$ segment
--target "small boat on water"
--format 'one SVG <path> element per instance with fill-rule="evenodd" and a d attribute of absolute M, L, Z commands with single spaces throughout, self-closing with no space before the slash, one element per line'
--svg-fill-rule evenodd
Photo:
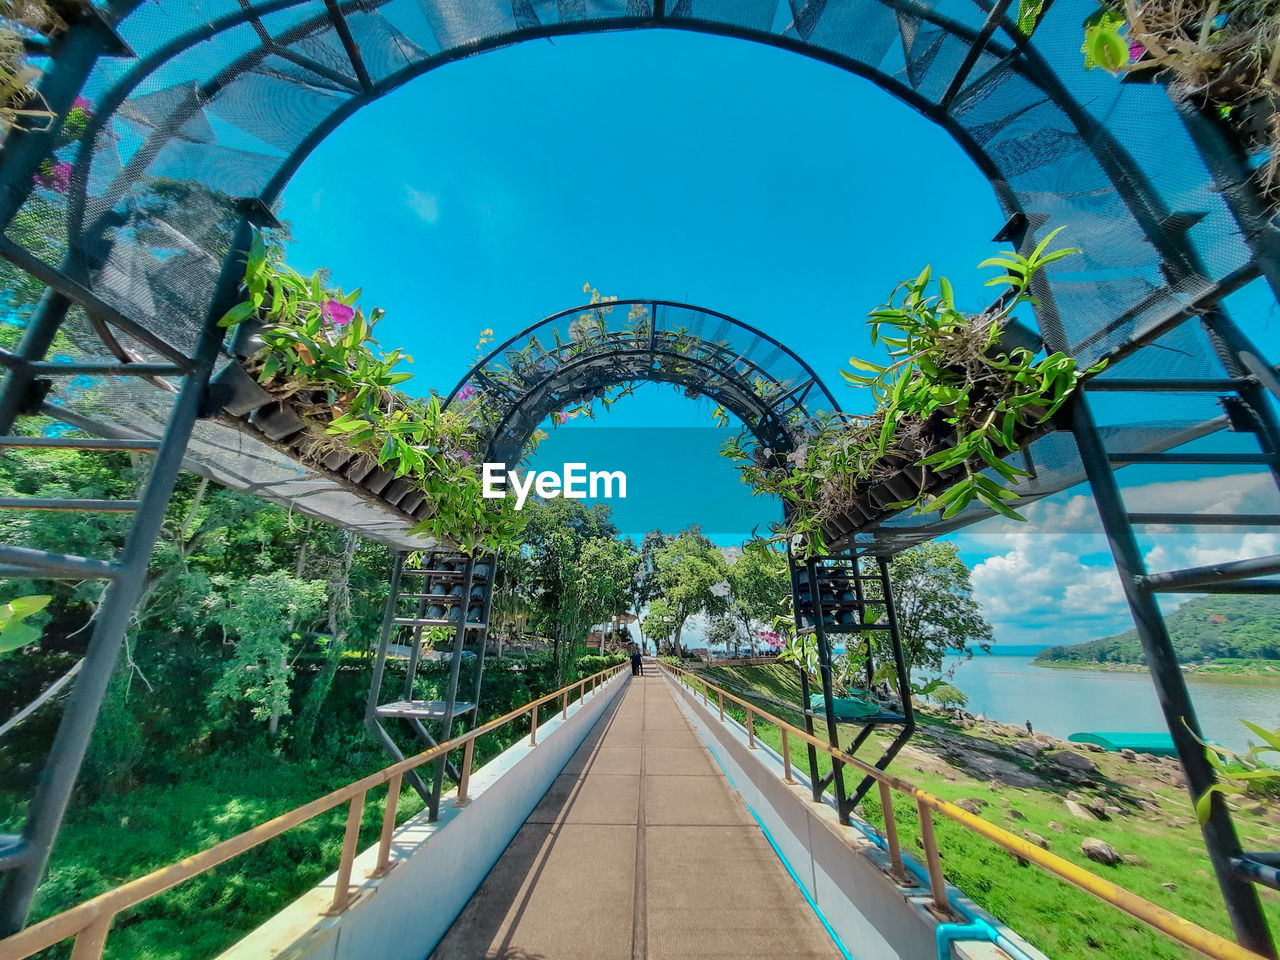
<path fill-rule="evenodd" d="M 1109 751 L 1116 752 L 1125 749 L 1158 756 L 1175 756 L 1176 752 L 1172 736 L 1166 732 L 1078 732 L 1069 736 L 1068 741 L 1078 743 L 1087 743 L 1100 746 Z"/>

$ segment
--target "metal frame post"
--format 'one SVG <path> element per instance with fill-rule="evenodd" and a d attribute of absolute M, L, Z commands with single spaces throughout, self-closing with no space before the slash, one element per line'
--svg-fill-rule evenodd
<path fill-rule="evenodd" d="M 243 270 L 243 252 L 248 246 L 248 224 L 242 221 L 235 235 L 232 250 L 224 262 L 216 293 L 195 351 L 194 362 L 176 398 L 135 521 L 119 560 L 119 575 L 108 588 L 106 599 L 100 608 L 81 671 L 64 712 L 27 816 L 24 832 L 25 849 L 20 863 L 7 873 L 4 890 L 0 897 L 0 933 L 11 934 L 23 926 L 74 788 L 121 647 L 143 585 L 168 502 L 181 469 L 187 447 L 225 331 L 216 322 L 234 301 Z"/>
<path fill-rule="evenodd" d="M 1193 801 L 1204 794 L 1216 781 L 1207 759 L 1198 721 L 1162 615 L 1153 593 L 1144 585 L 1145 565 L 1086 394 L 1080 391 L 1071 403 L 1071 424 L 1099 514 L 1146 659 L 1165 720 L 1171 734 Z M 1277 956 L 1255 886 L 1238 875 L 1231 862 L 1243 852 L 1222 795 L 1213 795 L 1208 819 L 1201 830 L 1237 940 L 1245 947 L 1267 957 Z"/>
<path fill-rule="evenodd" d="M 441 719 L 441 743 L 449 740 L 454 714 L 461 662 L 468 622 L 470 592 L 473 584 L 475 563 L 474 557 L 468 556 L 460 602 L 455 608 L 458 612 L 458 621 L 452 654 L 452 660 L 443 715 Z M 436 763 L 430 799 L 428 803 L 429 821 L 438 819 L 439 805 L 448 759 L 447 755 L 442 755 Z"/>

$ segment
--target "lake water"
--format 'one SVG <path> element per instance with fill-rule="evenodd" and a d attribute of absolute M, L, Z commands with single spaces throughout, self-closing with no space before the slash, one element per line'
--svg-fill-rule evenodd
<path fill-rule="evenodd" d="M 972 660 L 948 659 L 946 666 L 955 665 L 954 683 L 969 697 L 968 711 L 999 721 L 1021 725 L 1029 720 L 1035 730 L 1060 738 L 1086 731 L 1163 732 L 1167 730 L 1148 674 L 1042 668 L 1018 657 L 977 655 Z M 1243 752 L 1251 735 L 1239 722 L 1242 718 L 1270 729 L 1280 728 L 1280 687 L 1260 687 L 1190 682 L 1188 686 L 1205 736 L 1231 749 Z"/>

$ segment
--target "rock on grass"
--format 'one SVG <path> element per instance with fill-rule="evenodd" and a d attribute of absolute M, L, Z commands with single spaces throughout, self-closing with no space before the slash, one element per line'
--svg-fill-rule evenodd
<path fill-rule="evenodd" d="M 1123 859 L 1113 846 L 1097 838 L 1087 837 L 1082 840 L 1080 847 L 1082 853 L 1091 860 L 1109 866 L 1114 866 L 1122 863 Z"/>

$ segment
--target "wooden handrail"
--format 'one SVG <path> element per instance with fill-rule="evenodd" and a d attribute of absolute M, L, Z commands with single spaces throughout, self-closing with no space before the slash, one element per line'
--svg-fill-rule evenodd
<path fill-rule="evenodd" d="M 330 912 L 340 912 L 349 904 L 348 883 L 356 854 L 360 816 L 368 790 L 386 784 L 393 784 L 388 799 L 398 795 L 403 774 L 465 746 L 463 780 L 464 790 L 470 774 L 470 760 L 475 740 L 574 690 L 580 690 L 579 703 L 588 691 L 585 684 L 615 676 L 628 666 L 625 662 L 547 694 L 453 739 L 398 762 L 171 865 L 152 872 L 33 925 L 0 941 L 0 960 L 22 960 L 72 936 L 77 937 L 74 960 L 99 960 L 108 930 L 115 915 L 242 854 L 344 803 L 351 803 L 338 872 L 339 883 Z M 394 829 L 394 812 L 385 815 L 376 875 L 389 869 L 390 836 Z"/>
<path fill-rule="evenodd" d="M 784 720 L 682 668 L 660 662 L 660 666 L 688 686 L 696 704 L 700 684 L 705 703 L 708 689 L 716 692 L 722 715 L 725 699 L 746 709 L 749 726 L 753 719 L 763 719 L 781 731 L 785 737 L 796 736 L 834 759 L 875 779 L 881 786 L 881 807 L 885 819 L 892 870 L 902 870 L 893 804 L 886 802 L 890 789 L 914 799 L 920 823 L 933 908 L 940 914 L 951 913 L 930 813 L 936 812 L 1014 854 L 1162 932 L 1178 942 L 1216 960 L 1262 960 L 1266 958 L 1094 874 L 951 803 L 859 759 Z"/>

